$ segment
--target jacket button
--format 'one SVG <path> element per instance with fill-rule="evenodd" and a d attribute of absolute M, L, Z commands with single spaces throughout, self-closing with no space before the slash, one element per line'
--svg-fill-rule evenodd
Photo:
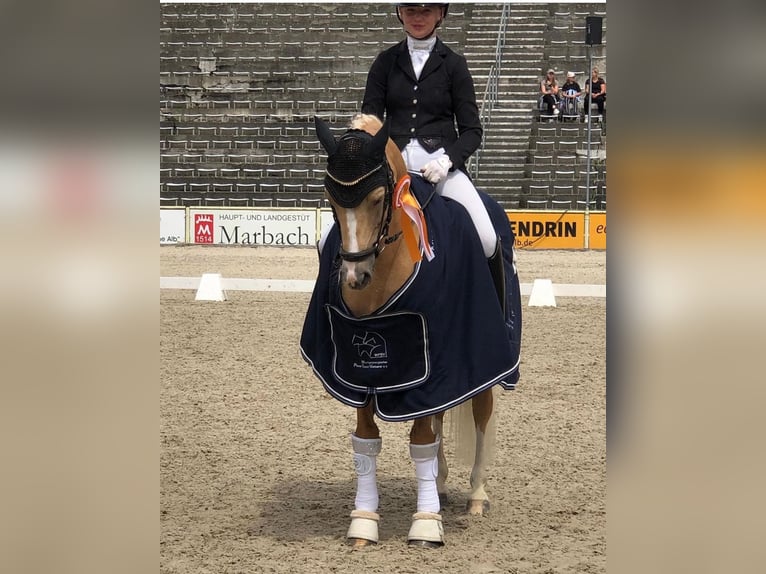
<path fill-rule="evenodd" d="M 416 118 L 417 114 L 415 113 L 413 113 L 412 116 L 412 118 Z"/>
<path fill-rule="evenodd" d="M 417 104 L 418 100 L 417 99 L 413 99 L 412 103 L 415 104 Z"/>
<path fill-rule="evenodd" d="M 410 131 L 412 133 L 414 133 L 415 132 L 415 128 L 411 128 Z"/>
<path fill-rule="evenodd" d="M 418 90 L 418 86 L 416 85 L 414 85 L 413 88 L 413 90 L 416 90 L 414 91 Z"/>

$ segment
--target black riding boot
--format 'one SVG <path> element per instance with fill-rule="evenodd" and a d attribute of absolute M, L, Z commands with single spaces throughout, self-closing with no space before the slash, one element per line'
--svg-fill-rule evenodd
<path fill-rule="evenodd" d="M 506 311 L 506 302 L 505 279 L 503 259 L 503 255 L 500 240 L 498 239 L 495 251 L 488 259 L 488 264 L 491 274 L 493 282 L 495 288 L 504 314 Z"/>

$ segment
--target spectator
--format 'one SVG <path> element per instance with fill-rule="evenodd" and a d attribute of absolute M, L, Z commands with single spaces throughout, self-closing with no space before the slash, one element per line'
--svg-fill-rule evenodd
<path fill-rule="evenodd" d="M 562 105 L 565 115 L 572 115 L 577 116 L 578 112 L 578 102 L 581 101 L 582 90 L 575 78 L 575 73 L 570 70 L 567 74 L 567 80 L 560 89 L 560 93 L 562 100 Z"/>
<path fill-rule="evenodd" d="M 606 99 L 606 92 L 607 88 L 606 83 L 603 79 L 599 77 L 599 71 L 597 68 L 593 68 L 591 78 L 587 80 L 585 85 L 586 101 L 586 108 L 585 113 L 590 114 L 590 105 L 587 94 L 589 94 L 593 102 L 597 104 L 599 113 L 605 120 L 605 108 L 604 103 Z"/>
<path fill-rule="evenodd" d="M 554 70 L 553 69 L 549 69 L 540 84 L 540 90 L 542 94 L 542 102 L 547 105 L 547 115 L 558 115 L 559 113 L 558 105 L 559 93 L 559 89 Z"/>
<path fill-rule="evenodd" d="M 402 152 L 408 170 L 420 174 L 436 186 L 436 192 L 458 202 L 465 207 L 476 229 L 496 280 L 502 282 L 501 253 L 496 233 L 482 200 L 465 170 L 465 161 L 480 145 L 483 133 L 476 101 L 474 84 L 464 56 L 455 52 L 441 41 L 435 32 L 448 13 L 448 4 L 424 3 L 398 3 L 395 8 L 397 17 L 403 25 L 407 38 L 379 53 L 369 70 L 361 111 L 386 120 L 390 125 L 390 136 Z"/>

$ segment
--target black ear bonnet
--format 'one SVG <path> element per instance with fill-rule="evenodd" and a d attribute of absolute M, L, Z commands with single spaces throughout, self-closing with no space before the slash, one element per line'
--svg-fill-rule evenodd
<path fill-rule="evenodd" d="M 379 187 L 387 187 L 390 181 L 385 154 L 385 144 L 388 138 L 387 130 L 381 129 L 375 137 L 362 130 L 350 129 L 336 141 L 326 124 L 321 126 L 317 117 L 317 134 L 328 155 L 326 173 L 324 184 L 327 191 L 334 201 L 343 208 L 352 208 L 358 206 L 370 192 Z"/>

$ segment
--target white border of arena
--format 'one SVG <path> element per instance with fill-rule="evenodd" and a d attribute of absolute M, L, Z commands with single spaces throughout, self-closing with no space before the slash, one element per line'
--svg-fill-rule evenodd
<path fill-rule="evenodd" d="M 256 279 L 242 278 L 221 278 L 221 286 L 223 290 L 240 291 L 306 292 L 313 292 L 315 280 Z M 553 284 L 553 294 L 557 297 L 589 297 L 606 298 L 606 285 L 572 284 Z M 171 289 L 194 290 L 198 289 L 201 277 L 160 277 L 160 289 Z M 521 283 L 521 294 L 527 296 L 531 293 L 532 283 Z"/>

